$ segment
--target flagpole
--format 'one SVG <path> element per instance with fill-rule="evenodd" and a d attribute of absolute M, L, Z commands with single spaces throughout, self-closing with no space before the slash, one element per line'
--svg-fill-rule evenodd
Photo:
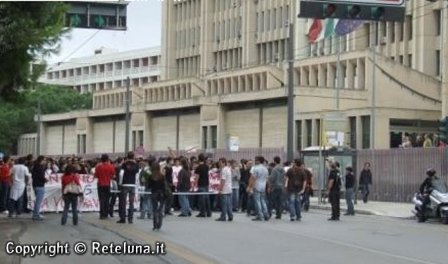
<path fill-rule="evenodd" d="M 337 73 L 336 79 L 337 77 L 336 90 L 336 109 L 339 110 L 340 108 L 340 90 L 342 85 L 341 72 L 341 63 L 340 59 L 341 51 L 341 36 L 338 36 L 336 45 L 337 45 Z"/>

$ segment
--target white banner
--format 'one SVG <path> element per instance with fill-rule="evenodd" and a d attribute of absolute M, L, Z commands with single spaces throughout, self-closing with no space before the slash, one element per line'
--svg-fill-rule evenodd
<path fill-rule="evenodd" d="M 53 174 L 48 176 L 48 181 L 45 185 L 45 193 L 41 208 L 41 212 L 59 212 L 63 211 L 64 202 L 62 195 L 62 187 L 61 182 L 62 174 Z M 78 209 L 83 212 L 95 211 L 99 211 L 99 202 L 97 190 L 97 180 L 93 175 L 84 174 L 80 175 L 80 181 L 84 194 L 78 201 Z M 217 192 L 220 182 L 219 175 L 216 170 L 209 173 L 210 184 L 209 189 L 210 192 Z M 31 188 L 28 188 L 28 208 L 34 209 L 35 197 L 33 192 L 30 192 Z M 134 201 L 134 208 L 139 208 L 140 196 L 137 189 Z M 194 192 L 198 190 L 194 183 L 194 177 L 192 172 L 191 183 L 191 191 Z M 173 175 L 173 177 L 175 187 L 177 183 L 177 175 Z M 118 209 L 118 196 L 115 203 L 115 209 Z"/>

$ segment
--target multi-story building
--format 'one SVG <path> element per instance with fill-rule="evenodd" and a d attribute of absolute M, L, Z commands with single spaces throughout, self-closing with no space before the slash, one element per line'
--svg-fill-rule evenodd
<path fill-rule="evenodd" d="M 93 56 L 75 58 L 68 61 L 56 64 L 50 66 L 45 75 L 42 76 L 39 81 L 43 83 L 58 85 L 70 86 L 82 93 L 109 90 L 126 86 L 126 78 L 129 77 L 133 86 L 140 86 L 160 80 L 160 62 L 161 56 L 159 47 L 154 48 L 149 48 L 119 52 L 115 50 L 103 48 L 96 50 Z"/>
<path fill-rule="evenodd" d="M 354 148 L 388 148 L 400 145 L 402 133 L 431 133 L 437 131 L 437 120 L 447 113 L 446 71 L 445 60 L 448 51 L 444 50 L 448 29 L 440 25 L 448 23 L 442 1 L 433 3 L 419 0 L 407 1 L 406 18 L 403 23 L 381 22 L 366 23 L 354 32 L 344 37 L 333 37 L 312 45 L 307 42 L 307 31 L 312 21 L 298 18 L 299 1 L 287 0 L 172 0 L 163 2 L 161 81 L 132 88 L 131 148 L 143 143 L 146 150 L 182 149 L 192 146 L 209 149 L 227 147 L 229 138 L 239 138 L 240 148 L 281 147 L 286 146 L 287 104 L 286 95 L 289 24 L 294 23 L 294 96 L 295 148 L 300 149 L 319 144 L 323 116 L 331 111 L 345 120 L 345 144 Z M 94 110 L 44 116 L 41 126 L 41 149 L 44 154 L 119 152 L 124 150 L 124 122 L 123 89 L 97 91 L 94 95 Z"/>

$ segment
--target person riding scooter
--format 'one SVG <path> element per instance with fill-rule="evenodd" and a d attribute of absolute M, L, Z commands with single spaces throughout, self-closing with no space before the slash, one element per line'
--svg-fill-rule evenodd
<path fill-rule="evenodd" d="M 432 181 L 433 182 L 437 177 L 435 176 L 436 172 L 433 168 L 430 168 L 426 170 L 426 172 L 427 176 L 421 185 L 419 190 L 422 198 L 422 202 L 421 213 L 422 214 L 426 214 L 425 213 L 430 202 L 430 200 L 429 196 L 433 189 Z M 423 216 L 423 217 L 418 219 L 421 222 L 423 222 L 425 218 L 424 215 Z"/>

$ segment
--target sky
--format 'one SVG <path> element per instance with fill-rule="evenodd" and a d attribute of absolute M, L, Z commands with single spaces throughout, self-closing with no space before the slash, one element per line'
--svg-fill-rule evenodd
<path fill-rule="evenodd" d="M 62 39 L 61 48 L 59 54 L 46 58 L 47 62 L 50 64 L 61 62 L 66 62 L 73 58 L 82 57 L 93 55 L 95 49 L 102 47 L 117 49 L 121 51 L 151 47 L 160 46 L 161 42 L 161 0 L 148 0 L 142 1 L 130 2 L 127 7 L 127 31 L 118 31 L 90 29 L 73 29 Z"/>

